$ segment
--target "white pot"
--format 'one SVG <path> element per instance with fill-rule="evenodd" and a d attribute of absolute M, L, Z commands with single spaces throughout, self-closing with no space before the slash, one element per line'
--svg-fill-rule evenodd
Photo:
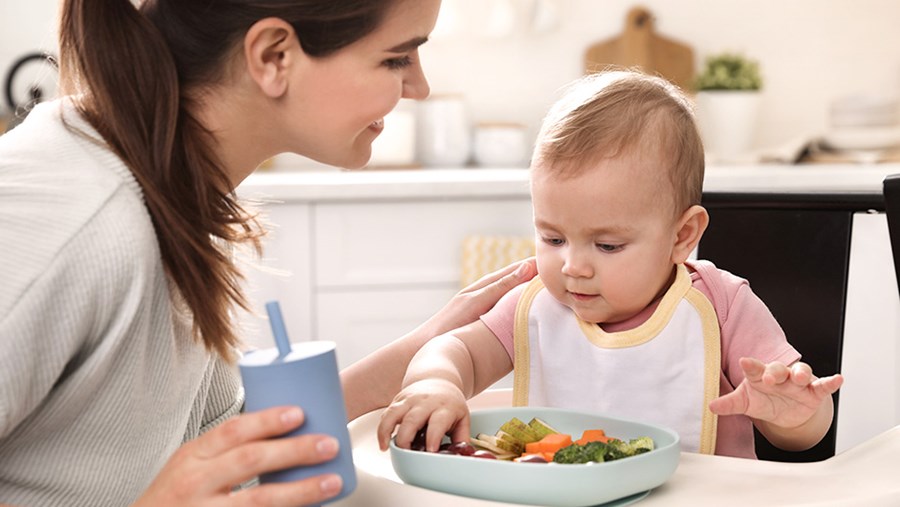
<path fill-rule="evenodd" d="M 702 91 L 697 93 L 697 119 L 707 154 L 715 161 L 733 162 L 745 160 L 752 150 L 758 119 L 760 96 L 759 91 Z"/>
<path fill-rule="evenodd" d="M 462 96 L 448 95 L 435 95 L 418 103 L 416 146 L 417 156 L 420 163 L 427 167 L 460 167 L 466 164 L 470 157 L 471 147 L 471 135 L 465 103 Z"/>
<path fill-rule="evenodd" d="M 481 167 L 499 167 L 520 168 L 528 166 L 528 149 L 525 138 L 525 129 L 523 125 L 508 123 L 481 123 L 475 127 L 473 152 L 474 162 Z"/>

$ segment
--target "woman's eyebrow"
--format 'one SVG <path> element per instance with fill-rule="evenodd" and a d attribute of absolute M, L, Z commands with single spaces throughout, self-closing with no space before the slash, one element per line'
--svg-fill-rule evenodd
<path fill-rule="evenodd" d="M 412 50 L 418 47 L 428 41 L 428 37 L 416 37 L 409 40 L 391 48 L 386 51 L 396 53 L 404 53 Z"/>

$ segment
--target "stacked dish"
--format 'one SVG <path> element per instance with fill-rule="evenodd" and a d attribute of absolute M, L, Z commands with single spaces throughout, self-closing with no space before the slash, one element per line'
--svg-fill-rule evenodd
<path fill-rule="evenodd" d="M 829 112 L 829 130 L 823 137 L 822 142 L 828 149 L 848 151 L 870 150 L 874 151 L 891 149 L 900 146 L 900 101 L 896 97 L 873 95 L 853 95 L 837 99 L 831 105 Z"/>

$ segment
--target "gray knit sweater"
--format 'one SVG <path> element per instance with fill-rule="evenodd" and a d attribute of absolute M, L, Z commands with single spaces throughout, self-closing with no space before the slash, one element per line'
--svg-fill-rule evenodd
<path fill-rule="evenodd" d="M 0 137 L 0 502 L 24 506 L 126 506 L 139 496 L 179 445 L 240 410 L 244 398 L 236 370 L 211 354 L 191 338 L 190 316 L 174 302 L 164 271 L 154 230 L 138 184 L 120 160 L 105 147 L 67 129 L 61 119 L 98 140 L 96 133 L 65 100 L 39 105 L 20 126 Z"/>

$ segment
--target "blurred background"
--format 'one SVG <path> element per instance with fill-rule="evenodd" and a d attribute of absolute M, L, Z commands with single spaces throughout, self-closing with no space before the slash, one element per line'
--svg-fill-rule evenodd
<path fill-rule="evenodd" d="M 480 126 L 492 131 L 483 134 L 491 139 L 530 146 L 544 112 L 557 96 L 560 87 L 584 73 L 585 54 L 590 46 L 623 37 L 629 10 L 640 5 L 650 13 L 654 34 L 691 49 L 694 72 L 700 72 L 706 57 L 724 52 L 739 53 L 758 62 L 763 81 L 751 142 L 754 150 L 776 149 L 786 144 L 828 134 L 833 107 L 848 99 L 895 109 L 900 89 L 900 3 L 895 0 L 758 0 L 751 2 L 731 0 L 647 0 L 639 3 L 623 0 L 444 0 L 438 27 L 420 53 L 436 99 L 451 99 L 461 111 L 470 136 L 475 136 Z M 8 0 L 0 3 L 0 72 L 5 73 L 20 57 L 38 51 L 54 52 L 57 0 Z M 407 115 L 389 124 L 373 158 L 373 166 L 422 165 L 422 115 L 419 104 L 401 104 L 397 116 Z M 433 163 L 452 166 L 476 163 L 476 138 L 470 137 L 467 155 L 460 163 L 451 157 Z M 27 99 L 24 75 L 41 73 L 36 64 L 21 73 L 16 94 Z M 899 119 L 876 132 L 891 146 Z M 280 166 L 322 168 L 295 157 Z M 495 164 L 524 165 L 514 160 L 497 160 Z M 522 140 L 501 131 L 521 130 Z M 9 116 L 11 107 L 4 102 L 2 112 Z M 489 161 L 492 154 L 484 153 L 480 157 Z M 409 138 L 418 130 L 419 141 Z"/>

